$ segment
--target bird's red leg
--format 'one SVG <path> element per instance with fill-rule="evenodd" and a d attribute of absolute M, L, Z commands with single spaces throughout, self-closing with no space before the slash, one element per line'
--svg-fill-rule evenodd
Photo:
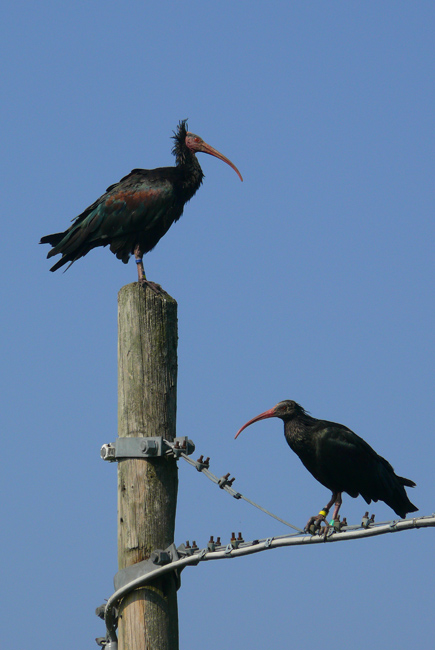
<path fill-rule="evenodd" d="M 156 283 L 147 280 L 145 274 L 143 263 L 143 255 L 138 244 L 134 250 L 135 261 L 137 265 L 138 277 L 138 283 L 143 287 L 147 286 L 153 291 L 157 294 L 161 294 L 165 293 L 161 286 Z"/>
<path fill-rule="evenodd" d="M 138 277 L 138 281 L 141 285 L 146 280 L 143 263 L 143 256 L 141 251 L 139 247 L 139 245 L 137 245 L 134 250 L 135 261 L 137 265 Z"/>
<path fill-rule="evenodd" d="M 333 493 L 330 500 L 326 506 L 319 512 L 319 514 L 310 518 L 305 527 L 305 531 L 315 533 L 320 529 L 322 521 L 326 523 L 325 532 L 326 533 L 329 527 L 329 525 L 326 519 L 330 509 L 335 502 L 334 517 L 335 518 L 342 502 L 341 493 Z"/>
<path fill-rule="evenodd" d="M 338 515 L 338 513 L 342 504 L 342 494 L 340 491 L 336 496 L 335 505 L 332 517 L 332 521 L 336 520 Z"/>

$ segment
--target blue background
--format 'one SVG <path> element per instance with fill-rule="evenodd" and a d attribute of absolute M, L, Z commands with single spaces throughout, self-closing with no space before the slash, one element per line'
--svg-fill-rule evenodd
<path fill-rule="evenodd" d="M 433 325 L 434 219 L 434 6 L 432 2 L 215 2 L 21 1 L 4 8 L 0 27 L 1 69 L 2 354 L 2 619 L 0 643 L 3 650 L 93 647 L 105 628 L 93 612 L 112 592 L 112 577 L 116 572 L 116 469 L 98 459 L 100 446 L 117 438 L 117 291 L 137 278 L 134 262 L 124 267 L 107 249 L 95 250 L 65 273 L 49 274 L 48 247 L 37 247 L 40 236 L 66 228 L 72 219 L 133 167 L 150 168 L 172 164 L 170 135 L 180 119 L 189 117 L 189 128 L 231 159 L 245 176 L 243 185 L 229 167 L 209 156 L 198 156 L 207 178 L 179 221 L 145 260 L 146 273 L 179 301 L 178 434 L 193 438 L 198 454 L 211 455 L 211 470 L 219 476 L 231 471 L 237 490 L 300 527 L 329 500 L 329 493 L 311 477 L 285 443 L 279 419 L 258 423 L 234 441 L 234 434 L 245 421 L 283 399 L 296 399 L 314 416 L 344 423 L 364 438 L 402 474 L 418 482 L 410 497 L 425 515 L 434 511 Z M 430 647 L 433 640 L 433 531 L 428 529 L 343 544 L 277 550 L 228 562 L 211 563 L 184 570 L 179 598 L 181 649 L 320 647 L 384 648 Z M 227 542 L 233 530 L 247 540 L 284 534 L 289 529 L 222 492 L 181 461 L 176 543 L 194 539 L 203 547 L 212 533 Z M 345 496 L 342 513 L 352 524 L 360 522 L 366 502 Z M 395 515 L 384 503 L 369 508 L 380 522 Z"/>

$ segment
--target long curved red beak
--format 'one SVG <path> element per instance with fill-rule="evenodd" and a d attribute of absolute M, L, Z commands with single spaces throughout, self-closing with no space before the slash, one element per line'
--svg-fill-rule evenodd
<path fill-rule="evenodd" d="M 239 178 L 243 183 L 243 179 L 241 174 L 235 165 L 225 156 L 216 149 L 215 149 L 210 145 L 205 142 L 203 142 L 201 147 L 202 148 L 198 150 L 211 155 L 209 156 L 214 156 L 215 158 L 219 158 L 219 160 L 223 160 L 228 165 L 233 168 Z"/>
<path fill-rule="evenodd" d="M 235 436 L 235 440 L 243 430 L 252 424 L 258 421 L 269 418 L 274 417 L 276 417 L 275 411 L 275 407 L 272 408 L 258 415 L 250 420 L 239 429 Z"/>
<path fill-rule="evenodd" d="M 236 166 L 226 157 L 210 145 L 203 141 L 196 146 L 196 151 L 206 153 L 215 157 L 221 160 L 230 166 L 237 174 L 242 182 L 243 182 L 242 176 Z"/>

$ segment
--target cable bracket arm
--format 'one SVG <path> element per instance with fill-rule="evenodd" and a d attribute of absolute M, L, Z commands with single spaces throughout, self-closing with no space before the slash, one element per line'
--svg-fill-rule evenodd
<path fill-rule="evenodd" d="M 191 455 L 195 449 L 194 443 L 185 436 L 176 437 L 173 442 L 165 439 L 160 435 L 155 437 L 125 437 L 117 438 L 115 442 L 106 444 L 101 447 L 100 454 L 102 459 L 106 461 L 113 462 L 128 458 L 153 458 L 165 456 L 172 456 L 178 459 L 182 454 Z"/>

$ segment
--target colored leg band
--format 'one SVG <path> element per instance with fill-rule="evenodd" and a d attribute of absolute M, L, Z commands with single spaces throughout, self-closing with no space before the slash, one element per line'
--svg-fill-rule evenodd
<path fill-rule="evenodd" d="M 319 511 L 319 515 L 326 517 L 328 513 L 328 510 L 322 509 L 324 510 Z"/>

